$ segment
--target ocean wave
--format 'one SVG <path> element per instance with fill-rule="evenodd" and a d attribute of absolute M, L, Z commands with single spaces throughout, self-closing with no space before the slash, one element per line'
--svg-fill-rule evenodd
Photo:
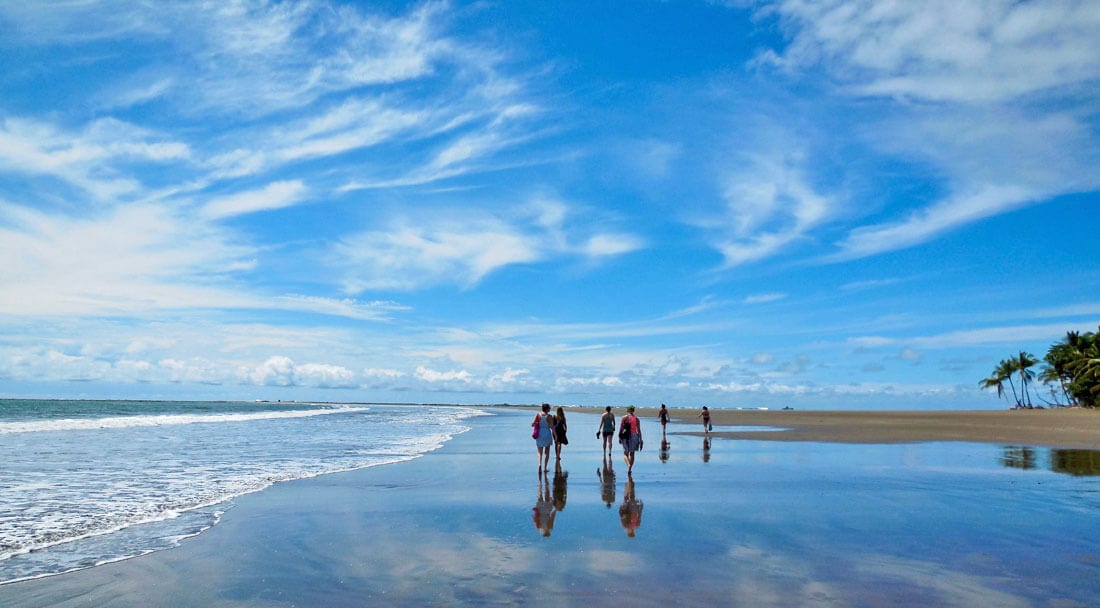
<path fill-rule="evenodd" d="M 245 422 L 261 420 L 284 419 L 364 412 L 370 409 L 366 407 L 334 407 L 336 408 L 236 413 L 185 414 L 141 415 L 92 418 L 77 418 L 8 422 L 0 422 L 0 434 L 109 429 L 170 426 L 198 424 Z"/>

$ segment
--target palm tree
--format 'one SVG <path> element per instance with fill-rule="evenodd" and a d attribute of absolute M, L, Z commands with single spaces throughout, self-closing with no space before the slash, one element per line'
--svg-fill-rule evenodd
<path fill-rule="evenodd" d="M 993 376 L 1008 381 L 1017 407 L 1021 406 L 1021 402 L 1017 394 L 1014 383 L 1012 381 L 1012 376 L 1016 370 L 1016 361 L 1012 359 L 1002 359 L 994 370 Z"/>
<path fill-rule="evenodd" d="M 1100 407 L 1100 331 L 1080 333 L 1070 330 L 1063 340 L 1051 346 L 1044 358 L 1046 364 L 1038 378 L 1044 383 L 1053 385 L 1056 379 L 1069 404 L 1091 408 Z M 1033 407 L 1030 392 L 1030 386 L 1036 378 L 1035 372 L 1030 369 L 1040 362 L 1030 353 L 1021 350 L 1017 355 L 1000 361 L 990 377 L 980 380 L 979 385 L 984 389 L 996 388 L 998 397 L 1005 396 L 1003 384 L 1007 379 L 1017 407 Z M 1021 392 L 1017 392 L 1012 377 L 1018 374 L 1021 385 Z M 1054 398 L 1056 388 L 1052 388 L 1051 393 Z"/>
<path fill-rule="evenodd" d="M 1090 332 L 1082 334 L 1071 332 L 1067 337 L 1067 344 L 1071 347 L 1070 354 L 1070 360 L 1066 365 L 1069 380 L 1067 388 L 1069 392 L 1079 405 L 1086 407 L 1096 407 L 1100 401 L 1100 343 L 1099 334 Z"/>
<path fill-rule="evenodd" d="M 1005 397 L 1007 398 L 1004 389 L 1004 380 L 1007 379 L 996 374 L 996 370 L 994 370 L 994 374 L 989 377 L 982 380 L 979 383 L 980 388 L 984 390 L 995 388 L 997 393 L 998 398 Z"/>
<path fill-rule="evenodd" d="M 1033 355 L 1024 351 L 1020 351 L 1015 360 L 1015 370 L 1019 375 L 1023 394 L 1024 394 L 1028 409 L 1033 407 L 1028 388 L 1028 384 L 1034 380 L 1035 376 L 1034 372 L 1029 369 L 1038 363 L 1038 359 Z"/>

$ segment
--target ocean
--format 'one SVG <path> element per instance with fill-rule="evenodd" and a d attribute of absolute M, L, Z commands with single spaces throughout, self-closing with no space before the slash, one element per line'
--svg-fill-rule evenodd
<path fill-rule="evenodd" d="M 320 403 L 0 400 L 0 584 L 72 571 L 169 548 L 215 525 L 237 496 L 262 490 L 273 483 L 410 460 L 440 447 L 449 439 L 470 429 L 464 421 L 483 412 L 463 407 Z"/>

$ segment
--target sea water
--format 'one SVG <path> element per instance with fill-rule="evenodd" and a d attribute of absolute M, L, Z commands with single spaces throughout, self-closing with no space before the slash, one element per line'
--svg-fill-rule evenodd
<path fill-rule="evenodd" d="M 215 525 L 233 497 L 260 490 L 277 482 L 409 460 L 437 448 L 453 436 L 469 429 L 462 421 L 482 413 L 470 408 L 365 404 L 24 400 L 0 400 L 0 584 L 65 572 L 127 558 L 170 547 Z"/>

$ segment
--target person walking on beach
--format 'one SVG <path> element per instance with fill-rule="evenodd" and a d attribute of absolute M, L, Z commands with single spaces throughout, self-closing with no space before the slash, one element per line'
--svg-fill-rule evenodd
<path fill-rule="evenodd" d="M 710 421 L 711 417 L 709 410 L 707 406 L 703 406 L 701 412 L 698 417 L 702 418 L 704 429 L 704 434 L 709 434 L 709 431 L 713 428 Z"/>
<path fill-rule="evenodd" d="M 565 414 L 563 408 L 559 406 L 556 411 L 556 415 L 553 418 L 554 440 L 555 445 L 556 461 L 560 463 L 561 457 L 561 451 L 563 446 L 568 444 L 567 433 L 567 427 Z"/>
<path fill-rule="evenodd" d="M 612 450 L 612 438 L 615 432 L 615 417 L 610 406 L 607 406 L 604 413 L 601 418 L 600 423 L 600 427 L 597 431 L 596 436 L 598 440 L 602 433 L 603 442 L 603 446 L 602 450 L 610 457 Z"/>
<path fill-rule="evenodd" d="M 547 403 L 542 403 L 542 413 L 537 413 L 532 423 L 533 431 L 533 436 L 535 440 L 538 453 L 539 465 L 538 471 L 540 474 L 548 470 L 548 464 L 553 438 L 553 426 L 552 428 L 553 417 L 550 413 L 550 405 Z"/>
<path fill-rule="evenodd" d="M 666 433 L 666 427 L 669 421 L 669 413 L 667 409 L 665 404 L 662 403 L 660 407 L 659 414 L 659 420 L 661 425 L 662 433 L 662 438 L 664 438 Z"/>
<path fill-rule="evenodd" d="M 624 459 L 628 466 L 628 476 L 632 475 L 632 470 L 635 460 L 635 452 L 641 449 L 643 445 L 642 434 L 640 426 L 640 420 L 634 415 L 635 407 L 631 404 L 627 409 L 627 414 L 620 420 L 620 441 L 623 447 L 624 453 Z"/>

